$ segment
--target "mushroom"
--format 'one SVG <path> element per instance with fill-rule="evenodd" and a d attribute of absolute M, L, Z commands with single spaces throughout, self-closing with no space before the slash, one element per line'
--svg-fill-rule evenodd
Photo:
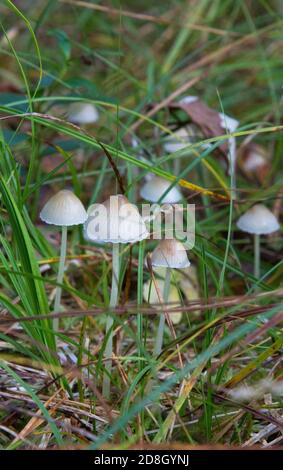
<path fill-rule="evenodd" d="M 270 169 L 270 163 L 268 159 L 268 155 L 267 150 L 263 147 L 257 144 L 251 142 L 244 147 L 240 155 L 240 164 L 241 168 L 244 172 L 248 178 L 255 177 L 259 182 L 263 182 Z"/>
<path fill-rule="evenodd" d="M 153 176 L 151 179 L 145 182 L 140 191 L 141 197 L 148 201 L 157 203 L 158 202 L 168 203 L 170 204 L 179 202 L 182 198 L 182 194 L 179 189 L 175 186 L 170 189 L 171 185 L 171 182 L 161 177 L 157 176 Z"/>
<path fill-rule="evenodd" d="M 159 293 L 164 291 L 164 279 L 156 279 L 154 283 L 152 280 L 148 280 L 143 286 L 143 296 L 145 301 L 154 306 L 160 304 L 160 297 Z M 179 307 L 181 306 L 180 299 L 180 295 L 178 289 L 175 285 L 171 283 L 168 296 L 168 302 L 170 302 L 170 306 Z M 182 312 L 171 313 L 170 317 L 173 324 L 178 324 L 180 321 L 182 316 Z"/>
<path fill-rule="evenodd" d="M 244 169 L 248 172 L 254 172 L 258 170 L 258 169 L 266 166 L 266 160 L 261 152 L 251 151 L 247 153 L 246 158 L 243 164 Z"/>
<path fill-rule="evenodd" d="M 173 286 L 177 287 L 179 293 L 181 291 L 185 298 L 190 302 L 198 302 L 200 298 L 199 293 L 199 287 L 196 267 L 191 264 L 188 267 L 180 269 L 174 273 L 174 277 Z M 165 277 L 166 271 L 166 267 L 153 267 L 153 271 L 163 282 Z M 195 313 L 200 313 L 196 307 Z M 171 292 L 170 294 L 169 301 L 171 297 Z M 161 288 L 161 293 L 163 290 Z M 173 324 L 174 322 L 172 318 Z"/>
<path fill-rule="evenodd" d="M 240 230 L 254 235 L 254 274 L 256 278 L 260 278 L 260 235 L 267 235 L 279 230 L 280 226 L 278 220 L 274 215 L 267 207 L 262 204 L 257 204 L 252 207 L 245 213 L 241 216 L 237 222 L 237 226 Z"/>
<path fill-rule="evenodd" d="M 41 220 L 48 224 L 50 224 L 63 227 L 62 228 L 61 244 L 59 264 L 54 305 L 54 312 L 58 312 L 60 308 L 61 298 L 61 286 L 63 279 L 67 242 L 67 227 L 82 224 L 87 220 L 87 214 L 83 205 L 77 196 L 71 190 L 61 190 L 50 198 L 44 206 L 40 213 Z M 58 319 L 54 319 L 53 326 L 56 331 L 59 323 Z"/>
<path fill-rule="evenodd" d="M 130 203 L 126 197 L 122 195 L 118 195 L 109 197 L 103 204 L 93 204 L 89 210 L 89 216 L 84 227 L 84 231 L 85 237 L 89 240 L 107 243 L 112 243 L 112 280 L 110 302 L 110 308 L 116 308 L 118 301 L 119 273 L 120 269 L 119 264 L 119 245 L 138 242 L 148 237 L 149 234 L 145 224 L 136 207 Z M 103 379 L 103 394 L 105 398 L 109 398 L 110 394 L 110 377 L 112 365 L 113 333 L 113 325 L 114 321 L 112 315 L 108 315 L 106 326 L 106 337 L 108 337 L 104 352 L 105 362 L 105 371 Z"/>
<path fill-rule="evenodd" d="M 197 135 L 200 133 L 198 129 L 194 124 L 191 124 L 180 128 L 173 133 L 166 137 L 164 143 L 164 150 L 168 153 L 173 153 L 184 149 L 194 142 Z"/>
<path fill-rule="evenodd" d="M 163 296 L 164 305 L 168 302 L 169 293 L 170 291 L 171 269 L 181 269 L 190 266 L 190 264 L 185 247 L 181 242 L 174 238 L 172 239 L 167 239 L 161 240 L 151 255 L 151 264 L 155 267 L 165 267 L 166 269 L 164 285 Z M 165 320 L 165 314 L 161 314 L 156 339 L 154 350 L 154 355 L 157 356 L 160 354 L 162 348 Z"/>
<path fill-rule="evenodd" d="M 170 153 L 174 153 L 185 149 L 195 142 L 198 135 L 200 135 L 200 132 L 195 124 L 192 123 L 178 129 L 171 134 L 166 137 L 164 143 L 164 148 L 165 152 Z M 173 160 L 174 168 L 174 174 L 177 175 L 180 173 L 180 163 L 181 155 L 176 155 Z"/>
<path fill-rule="evenodd" d="M 69 121 L 75 124 L 90 124 L 96 122 L 99 118 L 99 114 L 96 107 L 92 104 L 91 103 L 79 102 L 75 102 L 70 105 L 68 112 L 68 117 Z"/>
<path fill-rule="evenodd" d="M 184 295 L 189 302 L 198 302 L 200 298 L 199 291 L 199 287 L 197 275 L 197 271 L 195 266 L 191 264 L 188 268 L 181 269 L 178 273 L 178 277 L 180 288 L 184 294 Z M 195 313 L 197 314 L 201 312 L 196 308 Z"/>

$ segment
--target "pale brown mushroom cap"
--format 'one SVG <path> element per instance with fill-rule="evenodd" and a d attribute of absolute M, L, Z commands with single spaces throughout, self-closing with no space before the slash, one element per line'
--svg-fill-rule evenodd
<path fill-rule="evenodd" d="M 181 242 L 173 238 L 174 239 L 167 239 L 161 240 L 153 252 L 151 258 L 152 265 L 155 266 L 174 268 L 181 269 L 189 266 L 190 264 L 185 247 Z"/>
<path fill-rule="evenodd" d="M 246 158 L 243 163 L 243 166 L 246 171 L 253 172 L 257 170 L 257 169 L 265 166 L 267 162 L 263 155 L 254 151 L 252 151 L 247 154 Z"/>

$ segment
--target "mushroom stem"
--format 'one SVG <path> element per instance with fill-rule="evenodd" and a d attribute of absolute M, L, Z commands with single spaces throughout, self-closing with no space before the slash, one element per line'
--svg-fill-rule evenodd
<path fill-rule="evenodd" d="M 105 365 L 105 369 L 103 377 L 103 395 L 107 400 L 110 395 L 110 380 L 112 364 L 113 340 L 113 326 L 114 320 L 112 315 L 107 315 L 106 332 L 106 336 L 109 334 L 107 342 L 105 347 L 104 356 L 106 358 Z M 110 301 L 109 308 L 115 308 L 118 302 L 119 272 L 119 244 L 113 243 L 112 252 L 112 281 L 111 290 Z"/>
<path fill-rule="evenodd" d="M 137 300 L 138 306 L 141 306 L 143 298 L 143 276 L 144 254 L 144 243 L 142 240 L 139 244 L 138 278 L 138 285 Z M 139 312 L 137 316 L 137 327 L 138 349 L 138 353 L 140 358 L 144 358 L 144 354 L 143 331 L 143 315 Z M 143 367 L 142 359 L 139 364 L 141 369 Z"/>
<path fill-rule="evenodd" d="M 62 290 L 61 285 L 63 281 L 65 261 L 66 257 L 67 239 L 67 226 L 62 226 L 61 246 L 60 251 L 59 267 L 58 268 L 57 283 L 55 295 L 54 308 L 54 313 L 58 313 L 60 309 L 61 300 L 61 296 Z M 53 323 L 53 327 L 54 331 L 58 331 L 59 324 L 59 320 L 58 318 L 54 318 Z"/>
<path fill-rule="evenodd" d="M 154 349 L 154 357 L 158 356 L 161 353 L 163 341 L 164 328 L 165 324 L 165 312 L 162 312 L 160 316 L 159 324 Z M 171 273 L 171 270 L 168 266 L 166 269 L 163 296 L 163 301 L 165 305 L 168 301 L 170 288 Z"/>
<path fill-rule="evenodd" d="M 260 235 L 256 234 L 254 236 L 254 275 L 258 280 L 260 277 Z"/>
<path fill-rule="evenodd" d="M 174 160 L 174 165 L 173 163 L 174 170 L 174 174 L 177 178 L 179 176 L 180 172 L 180 157 L 175 157 Z"/>

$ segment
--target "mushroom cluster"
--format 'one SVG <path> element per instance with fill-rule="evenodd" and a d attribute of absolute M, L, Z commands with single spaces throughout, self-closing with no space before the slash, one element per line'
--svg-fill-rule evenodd
<path fill-rule="evenodd" d="M 112 275 L 111 290 L 109 306 L 110 312 L 107 316 L 105 337 L 103 389 L 103 396 L 109 399 L 112 364 L 114 318 L 113 311 L 118 303 L 120 272 L 120 245 L 137 243 L 149 238 L 149 231 L 144 220 L 136 206 L 130 203 L 126 197 L 120 194 L 111 196 L 101 204 L 92 204 L 86 211 L 82 203 L 71 190 L 61 190 L 49 199 L 40 212 L 40 219 L 46 223 L 61 227 L 62 232 L 60 254 L 54 304 L 54 312 L 58 313 L 60 309 L 62 287 L 67 245 L 67 227 L 83 224 L 84 238 L 92 242 L 107 243 L 112 244 Z M 149 303 L 160 302 L 165 305 L 170 301 L 179 306 L 179 294 L 175 285 L 171 283 L 171 272 L 176 269 L 180 271 L 189 268 L 190 264 L 185 246 L 171 235 L 161 239 L 151 254 L 150 258 L 153 269 L 163 269 L 162 279 L 147 282 L 144 287 L 144 297 L 148 299 Z M 254 236 L 254 274 L 256 278 L 260 279 L 260 236 L 270 234 L 280 229 L 279 222 L 272 212 L 263 204 L 255 204 L 242 215 L 237 222 L 237 227 L 241 230 Z M 180 201 L 182 195 L 178 188 L 172 187 L 169 182 L 159 177 L 155 176 L 145 183 L 141 190 L 142 197 L 153 202 L 165 202 L 172 208 L 174 203 Z M 160 316 L 153 353 L 156 358 L 160 354 L 162 349 L 166 315 L 164 311 Z M 58 319 L 54 319 L 54 332 L 58 331 Z M 180 315 L 175 315 L 176 322 Z"/>
<path fill-rule="evenodd" d="M 83 224 L 84 235 L 85 239 L 92 242 L 107 243 L 112 244 L 112 278 L 110 300 L 109 304 L 110 312 L 107 316 L 104 355 L 105 363 L 103 381 L 103 394 L 107 399 L 110 394 L 110 384 L 112 364 L 113 334 L 114 319 L 112 310 L 117 306 L 118 301 L 120 270 L 120 245 L 137 243 L 149 237 L 148 229 L 136 206 L 132 205 L 125 196 L 120 194 L 110 197 L 101 204 L 92 204 L 86 212 L 81 202 L 74 193 L 68 190 L 62 190 L 50 198 L 40 213 L 40 217 L 44 222 L 62 227 L 61 245 L 54 306 L 54 312 L 58 313 L 60 309 L 62 286 L 67 246 L 67 227 L 76 225 Z M 182 269 L 190 265 L 185 248 L 182 243 L 175 239 L 162 239 L 153 252 L 151 258 L 153 267 L 161 267 L 165 269 L 165 279 L 163 285 L 163 302 L 168 303 L 169 292 L 172 287 L 170 283 L 172 269 Z M 182 198 L 181 192 L 175 187 L 170 188 L 170 182 L 158 177 L 153 177 L 144 186 L 141 192 L 144 198 L 150 201 L 156 202 L 161 200 L 170 204 L 177 202 Z M 154 350 L 156 356 L 160 354 L 162 346 L 165 320 L 165 315 L 161 315 Z M 54 331 L 58 330 L 58 318 L 54 322 Z"/>

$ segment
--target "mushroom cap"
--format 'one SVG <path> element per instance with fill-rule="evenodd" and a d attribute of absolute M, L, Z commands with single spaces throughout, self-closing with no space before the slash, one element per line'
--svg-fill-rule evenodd
<path fill-rule="evenodd" d="M 152 253 L 151 257 L 151 261 L 153 266 L 165 267 L 181 269 L 190 266 L 190 262 L 188 258 L 186 250 L 183 244 L 179 241 L 173 238 L 174 239 L 167 239 L 161 240 L 157 246 Z"/>
<path fill-rule="evenodd" d="M 87 220 L 87 214 L 83 205 L 79 199 L 72 191 L 68 190 L 61 190 L 50 198 L 44 206 L 40 213 L 41 220 L 48 224 L 60 226 L 70 226 L 82 224 Z"/>
<path fill-rule="evenodd" d="M 257 169 L 266 165 L 266 161 L 263 155 L 253 152 L 252 152 L 247 156 L 244 166 L 247 171 L 254 171 Z"/>
<path fill-rule="evenodd" d="M 246 155 L 246 157 L 243 162 L 243 167 L 246 171 L 253 172 L 260 168 L 265 167 L 267 163 L 267 161 L 264 155 L 255 149 L 251 149 Z"/>
<path fill-rule="evenodd" d="M 143 220 L 139 213 L 137 207 L 130 203 L 126 197 L 122 195 L 116 195 L 109 198 L 101 204 L 92 204 L 88 210 L 88 218 L 84 226 L 84 230 L 85 238 L 91 241 L 115 243 L 134 243 L 142 240 L 148 237 L 149 233 Z"/>
<path fill-rule="evenodd" d="M 237 227 L 241 230 L 248 233 L 260 235 L 265 234 L 269 234 L 279 230 L 280 226 L 277 219 L 271 211 L 267 207 L 262 204 L 257 204 L 252 207 L 245 213 L 241 216 L 237 222 Z"/>
<path fill-rule="evenodd" d="M 192 135 L 190 134 L 192 134 L 187 127 L 182 127 L 175 131 L 173 136 L 172 134 L 167 137 L 166 138 L 164 144 L 164 150 L 169 153 L 173 153 L 183 149 L 187 147 L 192 141 L 191 139 Z"/>
<path fill-rule="evenodd" d="M 75 102 L 70 105 L 68 112 L 68 118 L 70 122 L 77 124 L 87 124 L 96 122 L 99 118 L 99 114 L 96 107 L 92 104 L 90 103 Z"/>
<path fill-rule="evenodd" d="M 155 176 L 149 180 L 145 182 L 140 191 L 140 194 L 143 199 L 153 202 L 157 202 L 160 200 L 164 203 L 175 203 L 179 202 L 182 198 L 182 194 L 180 190 L 176 186 L 172 187 L 168 193 L 162 198 L 163 195 L 167 189 L 171 186 L 171 182 L 159 176 Z"/>
<path fill-rule="evenodd" d="M 243 169 L 244 170 L 249 173 L 256 173 L 260 170 L 268 170 L 269 164 L 269 158 L 268 152 L 266 148 L 258 144 L 252 142 L 243 148 L 240 157 L 240 162 Z"/>
<path fill-rule="evenodd" d="M 154 306 L 160 304 L 164 290 L 164 285 L 165 281 L 161 279 L 155 279 L 155 281 L 148 280 L 143 286 L 143 296 L 145 301 Z M 168 303 L 170 303 L 170 307 L 181 306 L 179 292 L 176 286 L 170 283 L 170 287 L 168 299 Z M 182 316 L 182 312 L 178 312 L 174 313 L 170 313 L 170 317 L 173 323 L 176 324 L 180 322 Z M 161 299 L 159 298 L 161 294 Z"/>

